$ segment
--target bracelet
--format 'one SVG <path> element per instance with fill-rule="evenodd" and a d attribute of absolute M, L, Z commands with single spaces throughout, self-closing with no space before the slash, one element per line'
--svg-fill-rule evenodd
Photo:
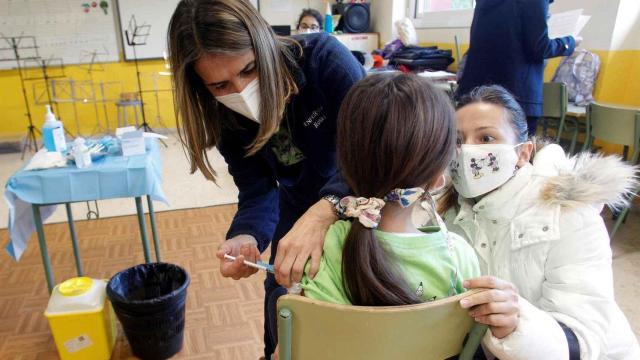
<path fill-rule="evenodd" d="M 340 200 L 341 200 L 338 196 L 334 195 L 327 195 L 322 198 L 330 203 L 331 203 L 335 210 L 336 214 L 340 219 L 344 219 L 344 211 L 340 206 Z"/>

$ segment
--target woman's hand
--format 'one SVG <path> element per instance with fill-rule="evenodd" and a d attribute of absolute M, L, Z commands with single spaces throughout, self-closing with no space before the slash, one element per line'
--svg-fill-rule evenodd
<path fill-rule="evenodd" d="M 504 338 L 513 332 L 517 327 L 519 319 L 519 311 L 517 288 L 511 283 L 501 279 L 491 276 L 483 276 L 476 278 L 464 281 L 463 286 L 468 289 L 475 289 L 480 288 L 489 290 L 474 294 L 461 300 L 460 303 L 464 309 L 469 309 L 469 315 L 474 318 L 476 322 L 488 325 L 493 335 L 497 338 Z"/>
<path fill-rule="evenodd" d="M 289 288 L 295 282 L 300 282 L 302 278 L 306 262 L 311 256 L 311 265 L 309 273 L 310 278 L 313 278 L 317 272 L 319 267 L 325 236 L 328 229 L 337 219 L 333 205 L 328 201 L 321 199 L 304 213 L 301 218 L 297 220 L 290 231 L 279 241 L 274 265 L 276 281 L 282 286 Z"/>
<path fill-rule="evenodd" d="M 243 261 L 257 262 L 260 258 L 260 253 L 257 247 L 257 241 L 252 235 L 238 235 L 226 241 L 219 246 L 216 257 L 220 259 L 220 272 L 225 277 L 230 277 L 236 280 L 241 278 L 248 277 L 257 272 L 257 269 L 245 265 Z M 229 261 L 223 257 L 226 254 L 236 257 L 236 261 Z"/>

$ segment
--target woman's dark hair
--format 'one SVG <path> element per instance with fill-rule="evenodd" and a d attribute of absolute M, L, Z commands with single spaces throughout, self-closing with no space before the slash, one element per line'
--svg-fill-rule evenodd
<path fill-rule="evenodd" d="M 303 9 L 299 17 L 296 28 L 297 29 L 299 30 L 301 22 L 304 17 L 311 16 L 315 18 L 318 23 L 320 30 L 324 29 L 323 28 L 323 16 L 317 10 L 313 9 Z"/>
<path fill-rule="evenodd" d="M 525 112 L 511 93 L 503 87 L 498 85 L 486 85 L 475 88 L 469 93 L 463 96 L 458 103 L 457 109 L 460 109 L 468 105 L 476 103 L 487 103 L 496 105 L 502 107 L 507 115 L 515 135 L 517 143 L 522 143 L 530 140 L 528 133 L 528 129 Z M 452 186 L 438 199 L 438 213 L 442 214 L 452 208 L 456 208 L 458 195 Z M 534 149 L 530 161 L 533 161 L 534 154 L 550 142 L 549 140 L 532 137 L 531 139 L 534 145 Z"/>
<path fill-rule="evenodd" d="M 504 108 L 509 118 L 509 121 L 515 132 L 517 142 L 521 143 L 528 140 L 528 128 L 526 119 L 526 115 L 514 96 L 510 92 L 500 85 L 490 85 L 477 87 L 461 98 L 458 104 L 458 109 L 474 103 L 487 103 L 497 105 Z"/>
<path fill-rule="evenodd" d="M 343 101 L 338 117 L 338 137 L 337 142 L 338 162 L 345 180 L 356 196 L 382 198 L 393 189 L 432 186 L 449 163 L 454 153 L 456 134 L 453 109 L 449 98 L 426 79 L 414 75 L 400 74 L 379 74 L 370 76 L 353 86 Z M 412 304 L 421 302 L 420 298 L 401 275 L 383 246 L 376 238 L 372 229 L 366 228 L 358 220 L 353 222 L 343 250 L 342 270 L 344 287 L 351 304 L 375 306 Z"/>

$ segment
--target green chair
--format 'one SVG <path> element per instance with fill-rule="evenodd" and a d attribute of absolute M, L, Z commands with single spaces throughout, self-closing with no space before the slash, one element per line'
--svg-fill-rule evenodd
<path fill-rule="evenodd" d="M 389 307 L 364 307 L 332 304 L 295 295 L 287 295 L 280 297 L 277 304 L 279 317 L 278 322 L 279 360 L 361 359 L 374 360 L 402 359 L 407 360 L 418 359 L 423 360 L 428 359 L 441 360 L 460 354 L 460 359 L 471 359 L 487 329 L 484 325 L 476 324 L 464 309 L 460 307 L 459 300 L 478 291 L 474 290 L 450 298 L 416 305 Z M 464 340 L 468 333 L 468 339 L 463 347 Z"/>
<path fill-rule="evenodd" d="M 569 149 L 569 153 L 573 153 L 578 137 L 578 125 L 575 119 L 567 118 L 568 93 L 565 83 L 559 83 L 551 82 L 543 84 L 543 114 L 542 118 L 543 134 L 546 136 L 547 129 L 550 127 L 555 128 L 555 139 L 556 143 L 560 144 L 561 137 L 564 131 L 568 129 L 572 129 L 572 140 Z"/>
<path fill-rule="evenodd" d="M 630 162 L 637 165 L 640 155 L 640 110 L 636 109 L 623 108 L 603 105 L 594 103 L 589 105 L 587 109 L 587 136 L 582 151 L 590 150 L 593 146 L 594 139 L 599 139 L 608 143 L 621 145 L 633 148 L 634 152 L 631 157 Z M 610 233 L 611 240 L 612 239 L 628 212 L 629 206 L 621 211 Z"/>

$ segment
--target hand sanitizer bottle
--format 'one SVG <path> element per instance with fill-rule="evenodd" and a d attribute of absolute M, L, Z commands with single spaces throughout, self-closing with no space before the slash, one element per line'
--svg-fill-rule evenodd
<path fill-rule="evenodd" d="M 91 166 L 92 162 L 89 150 L 85 144 L 85 139 L 81 137 L 77 137 L 74 142 L 73 152 L 77 168 L 85 168 Z"/>
<path fill-rule="evenodd" d="M 67 150 L 65 137 L 64 130 L 62 122 L 56 120 L 55 115 L 52 113 L 50 105 L 46 105 L 47 112 L 45 117 L 45 121 L 43 125 L 42 130 L 44 145 L 47 151 L 54 152 L 63 152 Z"/>
<path fill-rule="evenodd" d="M 325 18 L 324 28 L 325 32 L 330 33 L 334 32 L 333 31 L 333 25 L 332 10 L 330 1 L 327 1 L 326 5 Z"/>

